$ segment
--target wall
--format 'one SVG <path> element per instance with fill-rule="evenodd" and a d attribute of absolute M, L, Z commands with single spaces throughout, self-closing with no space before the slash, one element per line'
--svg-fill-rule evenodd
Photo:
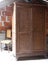
<path fill-rule="evenodd" d="M 5 38 L 5 33 L 6 29 L 12 26 L 12 19 L 13 9 L 13 5 L 12 4 L 10 5 L 0 9 L 0 40 L 4 40 Z M 2 45 L 3 48 L 5 45 Z M 2 32 L 3 31 L 5 32 Z M 1 45 L 0 44 L 0 46 L 1 46 Z"/>
<path fill-rule="evenodd" d="M 0 32 L 0 41 L 5 39 L 5 31 L 1 31 L 3 32 Z M 2 43 L 2 47 L 5 47 L 4 43 L 3 45 Z M 1 45 L 0 44 L 0 46 L 1 46 Z"/>
<path fill-rule="evenodd" d="M 5 7 L 1 9 L 0 10 L 0 31 L 3 30 L 4 30 L 8 27 L 12 25 L 12 15 L 13 9 L 12 5 L 10 5 Z"/>
<path fill-rule="evenodd" d="M 4 40 L 5 38 L 5 31 L 1 32 L 0 33 L 0 40 Z"/>

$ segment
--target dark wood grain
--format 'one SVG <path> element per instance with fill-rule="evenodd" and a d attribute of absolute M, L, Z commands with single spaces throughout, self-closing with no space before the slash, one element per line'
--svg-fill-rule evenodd
<path fill-rule="evenodd" d="M 29 56 L 27 57 L 31 56 L 44 55 L 45 55 L 45 51 L 46 53 L 45 48 L 45 6 L 44 5 L 40 5 L 39 3 L 39 5 L 35 4 L 23 3 L 16 3 L 16 34 L 17 32 L 16 37 L 16 52 L 17 58 L 22 57 L 24 57 Z"/>

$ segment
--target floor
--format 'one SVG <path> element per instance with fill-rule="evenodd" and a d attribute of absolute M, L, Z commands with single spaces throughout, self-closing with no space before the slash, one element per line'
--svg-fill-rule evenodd
<path fill-rule="evenodd" d="M 15 63 L 16 65 L 16 60 L 12 53 L 13 52 L 3 51 L 1 52 L 0 50 L 0 65 L 11 65 Z"/>
<path fill-rule="evenodd" d="M 16 61 L 16 58 L 14 57 L 12 52 L 9 52 L 4 50 L 1 52 L 0 50 L 0 65 L 44 65 L 42 64 L 47 65 L 48 65 L 48 59 L 44 59 L 36 60 L 28 60 L 24 61 L 26 60 L 22 61 Z"/>

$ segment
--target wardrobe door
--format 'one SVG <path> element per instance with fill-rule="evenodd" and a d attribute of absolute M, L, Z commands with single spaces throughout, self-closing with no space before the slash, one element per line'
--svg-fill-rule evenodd
<path fill-rule="evenodd" d="M 16 10 L 17 14 L 16 12 L 17 16 L 17 23 L 16 21 L 17 25 L 17 29 L 16 27 L 17 31 L 17 54 L 26 55 L 24 56 L 29 55 L 32 53 L 33 47 L 32 33 L 32 8 L 28 7 L 17 7 Z"/>
<path fill-rule="evenodd" d="M 40 51 L 42 54 L 45 50 L 45 27 L 44 14 L 44 7 L 38 6 L 35 7 L 34 6 L 32 10 L 33 14 L 32 18 L 33 22 L 33 51 L 37 53 L 38 54 L 40 54 Z"/>

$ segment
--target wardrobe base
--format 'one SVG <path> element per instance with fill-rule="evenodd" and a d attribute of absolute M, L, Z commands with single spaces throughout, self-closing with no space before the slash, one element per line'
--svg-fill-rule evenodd
<path fill-rule="evenodd" d="M 17 61 L 18 61 L 22 60 L 20 61 L 25 60 L 35 60 L 44 59 L 48 59 L 48 54 L 43 54 L 39 55 L 29 56 L 25 55 L 27 56 L 19 56 L 17 57 Z"/>

